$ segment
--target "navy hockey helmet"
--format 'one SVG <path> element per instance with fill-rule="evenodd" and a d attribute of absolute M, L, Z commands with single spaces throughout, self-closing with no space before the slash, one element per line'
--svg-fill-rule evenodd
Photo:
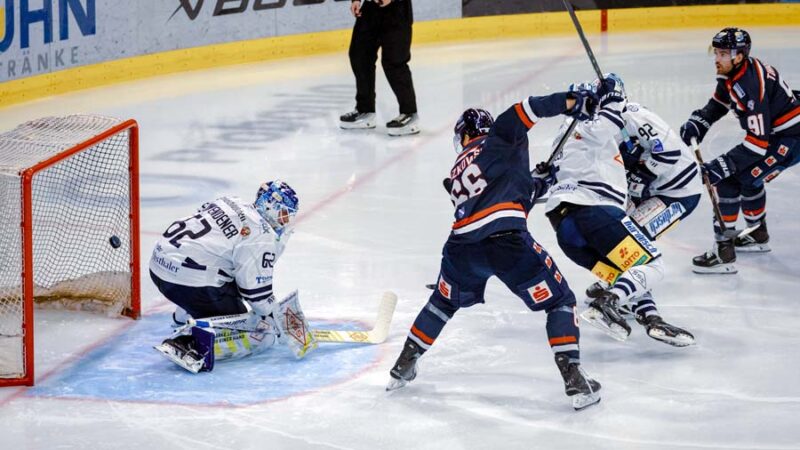
<path fill-rule="evenodd" d="M 278 180 L 264 182 L 258 190 L 254 204 L 255 208 L 268 224 L 280 235 L 291 225 L 296 214 L 299 208 L 299 200 L 295 191 L 285 182 Z"/>
<path fill-rule="evenodd" d="M 457 121 L 454 128 L 454 145 L 457 153 L 461 153 L 463 149 L 461 145 L 464 136 L 468 136 L 469 139 L 473 139 L 476 137 L 487 134 L 494 122 L 492 115 L 486 110 L 474 108 L 469 108 L 463 112 Z"/>
<path fill-rule="evenodd" d="M 731 50 L 731 57 L 735 57 L 738 52 L 742 52 L 745 58 L 748 57 L 751 47 L 751 39 L 749 33 L 742 29 L 734 27 L 729 27 L 723 29 L 713 37 L 711 46 L 714 48 Z"/>

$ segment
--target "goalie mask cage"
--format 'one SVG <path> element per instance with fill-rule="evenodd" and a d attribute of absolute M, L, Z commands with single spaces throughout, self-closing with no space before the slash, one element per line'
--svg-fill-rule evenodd
<path fill-rule="evenodd" d="M 101 312 L 111 315 L 124 315 L 135 319 L 139 317 L 138 126 L 136 122 L 91 115 L 39 118 L 0 135 L 0 386 L 34 384 L 34 303 L 48 307 Z"/>

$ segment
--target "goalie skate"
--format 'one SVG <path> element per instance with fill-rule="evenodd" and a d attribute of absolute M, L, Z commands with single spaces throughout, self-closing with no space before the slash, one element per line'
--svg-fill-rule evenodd
<path fill-rule="evenodd" d="M 163 355 L 172 362 L 188 371 L 196 374 L 200 372 L 204 365 L 204 357 L 191 347 L 192 336 L 179 336 L 177 337 L 164 340 L 161 344 L 154 346 L 154 349 Z"/>
<path fill-rule="evenodd" d="M 696 343 L 694 336 L 687 331 L 666 322 L 658 315 L 651 315 L 642 320 L 637 319 L 641 324 L 645 326 L 648 336 L 654 339 L 676 347 L 683 347 L 693 345 Z"/>
<path fill-rule="evenodd" d="M 579 315 L 591 325 L 597 328 L 618 341 L 625 341 L 630 334 L 631 328 L 625 319 L 619 312 L 618 297 L 614 294 L 606 291 L 603 296 L 592 301 L 589 308 Z"/>
<path fill-rule="evenodd" d="M 567 396 L 571 397 L 574 410 L 581 410 L 600 402 L 601 398 L 599 392 L 601 385 L 596 381 L 588 377 L 578 363 L 570 363 L 567 355 L 558 353 L 555 357 L 556 362 L 565 384 L 565 392 Z"/>

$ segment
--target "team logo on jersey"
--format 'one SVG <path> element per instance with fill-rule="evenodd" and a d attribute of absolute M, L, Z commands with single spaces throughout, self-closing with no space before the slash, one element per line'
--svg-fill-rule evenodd
<path fill-rule="evenodd" d="M 765 182 L 769 182 L 779 175 L 781 172 L 781 170 L 775 170 L 766 176 L 764 179 Z"/>
<path fill-rule="evenodd" d="M 449 300 L 451 299 L 451 294 L 452 286 L 444 280 L 444 278 L 440 276 L 438 287 L 439 293 L 444 297 Z"/>
<path fill-rule="evenodd" d="M 740 99 L 744 97 L 745 96 L 745 92 L 744 91 L 738 83 L 733 86 L 733 90 L 735 91 L 737 95 Z"/>
<path fill-rule="evenodd" d="M 580 133 L 576 131 L 577 132 L 574 132 L 573 136 L 575 140 L 581 140 L 582 138 L 582 137 Z"/>
<path fill-rule="evenodd" d="M 563 278 L 559 271 L 555 271 L 554 276 L 555 280 L 560 284 Z"/>
<path fill-rule="evenodd" d="M 538 243 L 534 242 L 533 244 L 533 248 L 534 250 L 537 254 L 541 254 L 543 249 Z"/>
<path fill-rule="evenodd" d="M 775 157 L 771 156 L 769 156 L 765 161 L 766 164 L 771 167 L 772 166 L 777 162 L 777 159 Z"/>
<path fill-rule="evenodd" d="M 780 145 L 777 151 L 778 154 L 785 157 L 788 152 L 788 147 L 784 145 Z"/>
<path fill-rule="evenodd" d="M 547 256 L 544 262 L 548 269 L 552 268 L 553 262 L 552 264 L 552 260 L 550 256 Z"/>
<path fill-rule="evenodd" d="M 755 177 L 759 177 L 762 173 L 764 171 L 758 167 L 756 167 L 751 170 L 751 176 Z"/>
<path fill-rule="evenodd" d="M 662 142 L 658 139 L 655 139 L 651 142 L 653 142 L 653 146 L 651 150 L 651 153 L 660 153 L 664 151 L 664 147 Z"/>
<path fill-rule="evenodd" d="M 463 207 L 462 207 L 457 210 L 457 215 L 459 218 L 463 218 L 465 211 Z"/>
<path fill-rule="evenodd" d="M 535 303 L 540 303 L 552 298 L 553 295 L 545 279 L 539 283 L 528 289 L 528 292 Z"/>
<path fill-rule="evenodd" d="M 250 235 L 251 233 L 251 231 L 249 227 L 247 226 L 243 226 L 240 232 L 240 234 L 242 237 L 246 237 Z"/>
<path fill-rule="evenodd" d="M 753 110 L 755 105 L 754 101 L 753 100 L 749 100 L 747 104 L 747 106 L 749 110 Z"/>

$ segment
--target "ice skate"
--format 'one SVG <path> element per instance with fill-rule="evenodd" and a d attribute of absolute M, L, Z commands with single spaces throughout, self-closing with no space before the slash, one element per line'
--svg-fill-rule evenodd
<path fill-rule="evenodd" d="M 619 300 L 618 296 L 610 292 L 606 291 L 602 296 L 592 301 L 588 309 L 581 313 L 581 317 L 589 323 L 615 339 L 621 341 L 625 341 L 631 333 L 631 328 L 625 319 L 619 312 Z"/>
<path fill-rule="evenodd" d="M 391 391 L 399 389 L 407 385 L 409 382 L 414 380 L 417 374 L 416 365 L 418 359 L 422 353 L 421 349 L 414 341 L 407 340 L 399 357 L 393 368 L 390 371 L 390 380 L 386 387 L 386 391 Z"/>
<path fill-rule="evenodd" d="M 584 300 L 585 305 L 590 305 L 592 301 L 603 295 L 610 285 L 604 281 L 598 281 L 588 286 L 585 292 L 586 296 Z M 634 315 L 629 304 L 620 305 L 618 310 L 621 316 L 628 320 L 634 319 Z"/>
<path fill-rule="evenodd" d="M 581 410 L 600 402 L 601 398 L 599 392 L 601 385 L 596 381 L 588 377 L 578 363 L 570 363 L 569 358 L 566 354 L 560 353 L 555 356 L 556 364 L 564 380 L 566 395 L 572 398 L 573 406 L 575 410 Z"/>
<path fill-rule="evenodd" d="M 700 274 L 736 274 L 737 270 L 733 263 L 736 261 L 736 253 L 733 240 L 717 241 L 713 249 L 703 254 L 693 258 L 693 272 Z"/>
<path fill-rule="evenodd" d="M 637 322 L 645 326 L 648 336 L 656 340 L 678 347 L 683 347 L 695 344 L 695 339 L 693 335 L 687 331 L 672 325 L 664 321 L 659 315 L 654 314 L 643 318 L 637 317 Z"/>
<path fill-rule="evenodd" d="M 189 335 L 183 335 L 173 338 L 164 339 L 163 343 L 153 347 L 168 359 L 177 365 L 193 373 L 198 373 L 203 369 L 204 363 L 204 356 L 199 354 L 194 347 L 194 338 Z"/>
<path fill-rule="evenodd" d="M 376 127 L 376 117 L 374 112 L 366 113 L 362 113 L 357 110 L 355 110 L 340 116 L 339 126 L 343 129 L 371 129 Z"/>
<path fill-rule="evenodd" d="M 771 251 L 769 244 L 769 235 L 767 229 L 766 222 L 762 221 L 757 228 L 748 234 L 741 236 L 737 236 L 734 241 L 736 252 L 757 253 L 762 253 Z"/>
<path fill-rule="evenodd" d="M 412 114 L 401 114 L 387 123 L 386 125 L 387 129 L 387 133 L 391 136 L 398 136 L 411 135 L 419 133 L 418 116 L 415 112 Z"/>

